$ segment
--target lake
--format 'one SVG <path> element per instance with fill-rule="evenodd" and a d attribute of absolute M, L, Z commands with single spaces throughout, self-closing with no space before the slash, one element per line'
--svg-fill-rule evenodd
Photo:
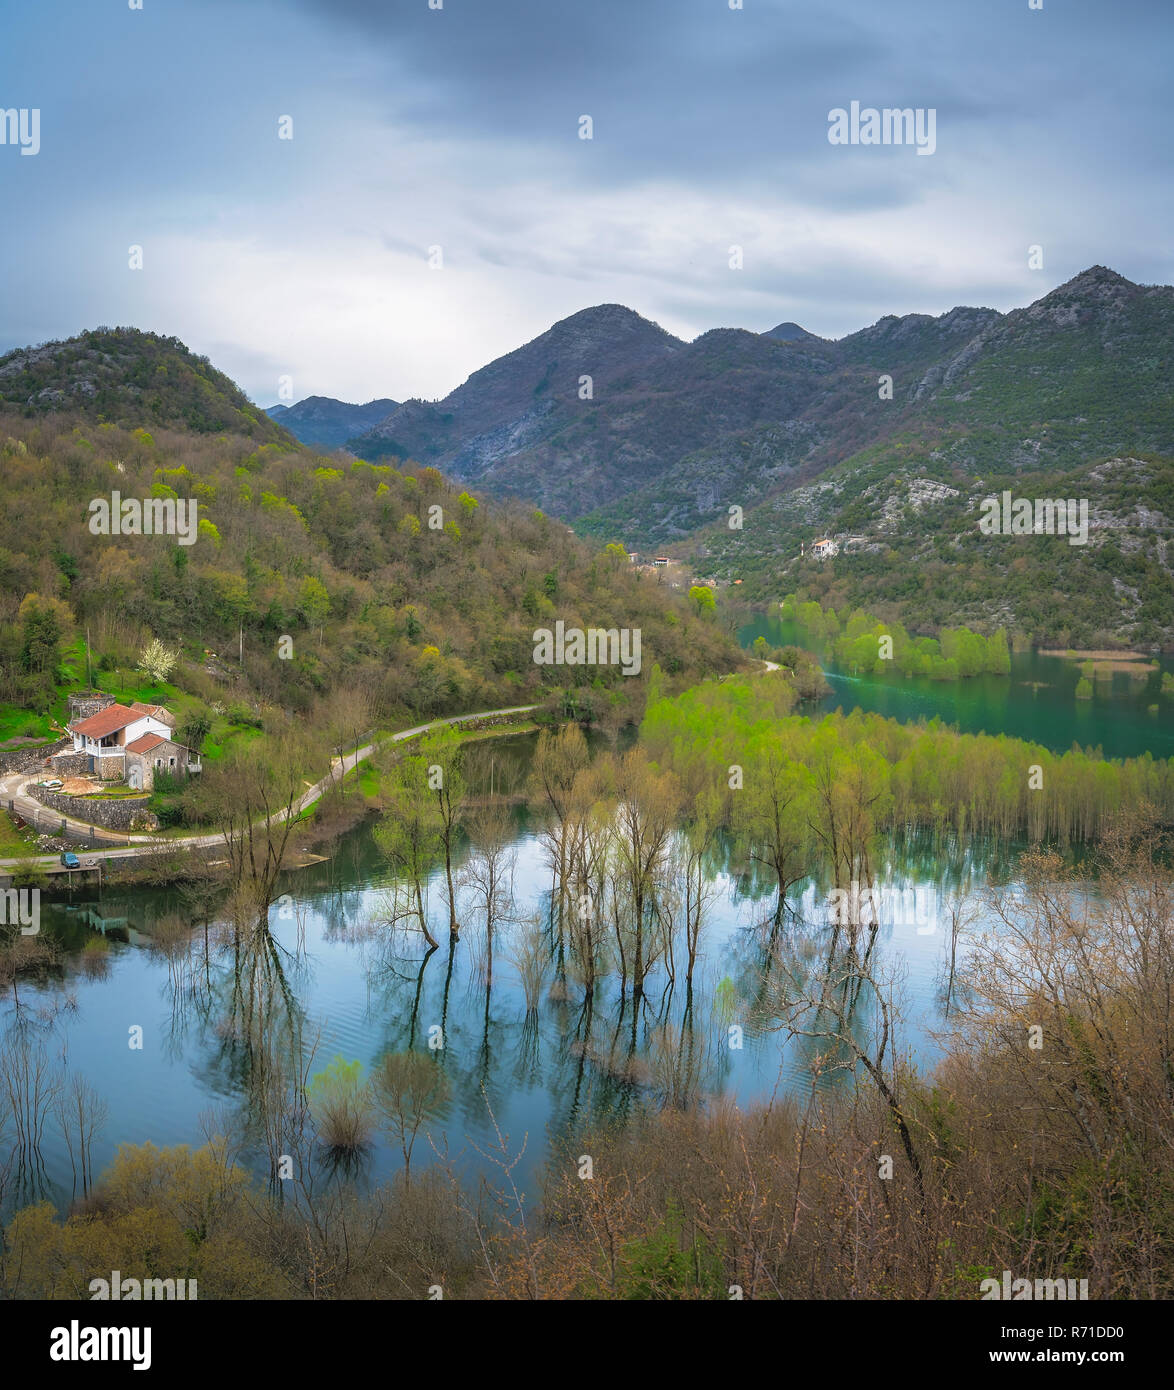
<path fill-rule="evenodd" d="M 299 1059 L 311 1075 L 339 1055 L 368 1069 L 387 1051 L 427 1051 L 448 1077 L 448 1097 L 430 1132 L 463 1172 L 480 1170 L 497 1121 L 514 1150 L 526 1146 L 521 1171 L 533 1174 L 550 1148 L 598 1122 L 625 1124 L 649 1108 L 722 1097 L 745 1103 L 805 1089 L 816 1042 L 787 1037 L 782 1021 L 795 990 L 816 989 L 831 940 L 826 883 L 807 880 L 794 895 L 792 914 L 769 950 L 772 892 L 721 842 L 705 864 L 709 905 L 692 995 L 659 964 L 637 1011 L 610 974 L 588 1005 L 573 975 L 559 975 L 557 943 L 549 930 L 551 877 L 537 821 L 515 804 L 510 855 L 515 908 L 488 964 L 484 927 L 471 917 L 450 951 L 440 870 L 429 885 L 429 913 L 441 948 L 427 955 L 419 939 L 386 926 L 391 879 L 367 820 L 327 845 L 327 861 L 285 877 L 267 928 L 246 948 L 226 933 L 215 903 L 199 910 L 180 893 L 141 889 L 42 902 L 42 930 L 64 950 L 61 978 L 20 984 L 18 1009 L 9 995 L 0 1009 L 10 1056 L 17 1038 L 91 1081 L 110 1111 L 93 1153 L 99 1172 L 122 1142 L 201 1143 L 208 1128 L 243 1134 L 242 1160 L 263 1178 L 272 1170 L 262 1138 L 257 1082 L 275 1054 Z M 1093 701 L 1075 700 L 1076 665 L 1061 658 L 1014 652 L 1011 675 L 947 683 L 859 678 L 833 669 L 822 710 L 861 708 L 904 720 L 937 717 L 968 731 L 1013 734 L 1061 751 L 1076 743 L 1116 756 L 1174 754 L 1169 702 L 1156 693 L 1161 672 L 1097 683 Z M 974 899 L 977 931 L 989 920 L 980 897 L 991 879 L 1013 886 L 1016 846 L 923 835 L 888 840 L 878 876 L 883 890 L 874 956 L 902 1002 L 901 1044 L 916 1063 L 932 1065 L 943 1011 L 946 904 L 961 895 Z M 17 1163 L 6 1205 L 44 1196 L 66 1205 L 74 1191 L 68 1152 L 50 1120 L 39 1155 Z M 498 740 L 482 762 L 480 791 L 518 791 L 528 766 L 534 736 Z M 361 1185 L 387 1179 L 403 1160 L 381 1137 L 349 1171 Z M 520 964 L 526 940 L 539 942 L 545 965 L 537 1009 L 527 1011 Z M 738 634 L 746 647 L 760 634 L 774 646 L 796 641 L 794 626 L 764 616 Z M 127 1047 L 132 1027 L 142 1028 L 142 1049 Z M 429 1160 L 429 1144 L 421 1140 L 412 1163 Z"/>
<path fill-rule="evenodd" d="M 1033 741 L 1060 753 L 1076 744 L 1087 749 L 1100 748 L 1105 756 L 1120 758 L 1152 753 L 1156 757 L 1174 757 L 1174 700 L 1159 693 L 1162 673 L 1174 671 L 1174 662 L 1164 657 L 1143 681 L 1117 671 L 1110 681 L 1095 681 L 1093 699 L 1077 700 L 1074 693 L 1081 673 L 1077 662 L 1031 650 L 1011 653 L 1011 670 L 1008 676 L 985 675 L 948 683 L 922 678 L 856 676 L 838 669 L 823 657 L 824 671 L 833 691 L 820 702 L 819 711 L 863 709 L 903 721 L 938 718 L 966 732 L 1002 734 Z M 798 645 L 817 652 L 819 648 L 803 638 L 795 624 L 765 614 L 743 626 L 737 640 L 747 649 L 760 635 L 772 646 Z"/>
<path fill-rule="evenodd" d="M 680 967 L 675 987 L 662 964 L 653 972 L 640 1010 L 620 1001 L 615 975 L 600 986 L 590 1008 L 573 976 L 560 979 L 551 938 L 537 1010 L 528 1014 L 516 956 L 530 917 L 548 919 L 550 878 L 537 823 L 518 806 L 511 841 L 516 922 L 498 940 L 490 979 L 483 926 L 470 917 L 450 952 L 440 872 L 430 883 L 430 914 L 441 947 L 427 958 L 418 936 L 405 937 L 386 927 L 389 874 L 366 821 L 334 841 L 325 862 L 287 876 L 264 931 L 244 945 L 216 927 L 218 908 L 202 914 L 176 892 L 138 889 L 42 902 L 42 930 L 65 949 L 64 977 L 35 984 L 21 979 L 19 1011 L 7 996 L 0 1017 L 10 1055 L 16 1036 L 90 1080 L 110 1109 L 93 1151 L 98 1172 L 122 1143 L 196 1144 L 228 1122 L 247 1137 L 241 1160 L 265 1178 L 271 1173 L 257 1106 L 258 1081 L 270 1053 L 313 1058 L 311 1073 L 339 1055 L 368 1069 L 385 1052 L 444 1044 L 430 1053 L 449 1078 L 449 1099 L 431 1129 L 466 1172 L 483 1166 L 470 1140 L 485 1148 L 496 1120 L 515 1149 L 527 1144 L 522 1170 L 532 1173 L 554 1141 L 573 1137 L 591 1122 L 625 1123 L 651 1106 L 724 1096 L 745 1103 L 810 1086 L 811 1040 L 787 1041 L 780 1022 L 788 992 L 816 983 L 832 939 L 824 885 L 809 880 L 797 895 L 776 956 L 767 950 L 773 893 L 716 846 L 704 875 L 711 894 L 690 1011 Z M 900 1041 L 923 1064 L 937 1055 L 932 1032 L 942 1022 L 943 906 L 950 897 L 1013 872 L 1013 847 L 916 836 L 886 843 L 879 878 L 889 891 L 881 907 L 875 957 L 896 978 L 906 1017 Z M 65 1205 L 74 1193 L 68 1153 L 50 1120 L 39 1156 L 17 1167 L 7 1205 L 44 1196 Z M 380 1138 L 351 1171 L 360 1184 L 386 1179 L 401 1163 L 398 1151 Z M 497 783 L 516 783 L 534 743 L 523 735 L 494 750 Z M 104 953 L 84 949 L 101 935 L 110 946 Z M 127 1046 L 133 1027 L 142 1028 L 142 1048 Z M 412 1165 L 429 1156 L 421 1139 Z"/>

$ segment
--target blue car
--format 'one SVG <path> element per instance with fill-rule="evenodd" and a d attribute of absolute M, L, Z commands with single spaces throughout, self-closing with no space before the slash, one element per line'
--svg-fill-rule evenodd
<path fill-rule="evenodd" d="M 61 863 L 66 867 L 72 869 L 80 868 L 80 862 L 76 854 L 70 851 L 66 851 L 61 854 L 60 859 Z"/>

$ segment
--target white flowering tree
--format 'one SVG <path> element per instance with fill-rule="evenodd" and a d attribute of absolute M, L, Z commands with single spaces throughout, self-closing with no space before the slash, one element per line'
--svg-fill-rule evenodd
<path fill-rule="evenodd" d="M 179 652 L 166 647 L 162 641 L 156 638 L 151 640 L 141 654 L 137 669 L 157 684 L 165 683 L 178 661 Z"/>

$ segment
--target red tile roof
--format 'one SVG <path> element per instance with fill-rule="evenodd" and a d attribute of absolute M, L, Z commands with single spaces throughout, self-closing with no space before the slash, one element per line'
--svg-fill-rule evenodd
<path fill-rule="evenodd" d="M 159 735 L 152 733 L 146 733 L 127 745 L 125 750 L 136 753 L 145 753 L 163 743 L 169 741 Z"/>
<path fill-rule="evenodd" d="M 143 712 L 133 710 L 119 704 L 114 704 L 85 719 L 67 726 L 70 732 L 81 734 L 90 738 L 99 739 L 107 736 L 143 718 Z"/>

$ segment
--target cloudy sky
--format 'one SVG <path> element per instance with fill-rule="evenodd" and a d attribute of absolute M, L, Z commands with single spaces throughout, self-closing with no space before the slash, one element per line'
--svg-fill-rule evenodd
<path fill-rule="evenodd" d="M 958 303 L 1016 308 L 1096 262 L 1142 282 L 1174 282 L 1169 55 L 1174 49 L 1174 4 L 1161 0 L 967 0 L 742 0 L 563 0 L 353 0 L 141 0 L 45 0 L 5 10 L 0 48 L 0 108 L 39 108 L 41 149 L 34 158 L 0 145 L 0 350 L 119 323 L 176 335 L 230 374 L 263 406 L 276 401 L 279 376 L 292 376 L 294 395 L 440 397 L 483 364 L 587 305 L 620 301 L 686 339 L 717 325 L 764 330 L 785 319 L 834 338 L 890 313 L 942 312 Z M 851 104 L 935 109 L 937 151 L 829 144 L 828 113 Z M 1043 247 L 1043 269 L 1028 269 L 1029 246 Z M 128 269 L 130 246 L 143 247 L 143 269 Z M 292 117 L 293 140 L 277 138 L 282 116 Z M 583 115 L 593 118 L 594 139 L 579 138 Z M 730 269 L 730 247 L 742 247 L 743 269 Z M 440 246 L 444 268 L 430 268 L 429 248 Z"/>

